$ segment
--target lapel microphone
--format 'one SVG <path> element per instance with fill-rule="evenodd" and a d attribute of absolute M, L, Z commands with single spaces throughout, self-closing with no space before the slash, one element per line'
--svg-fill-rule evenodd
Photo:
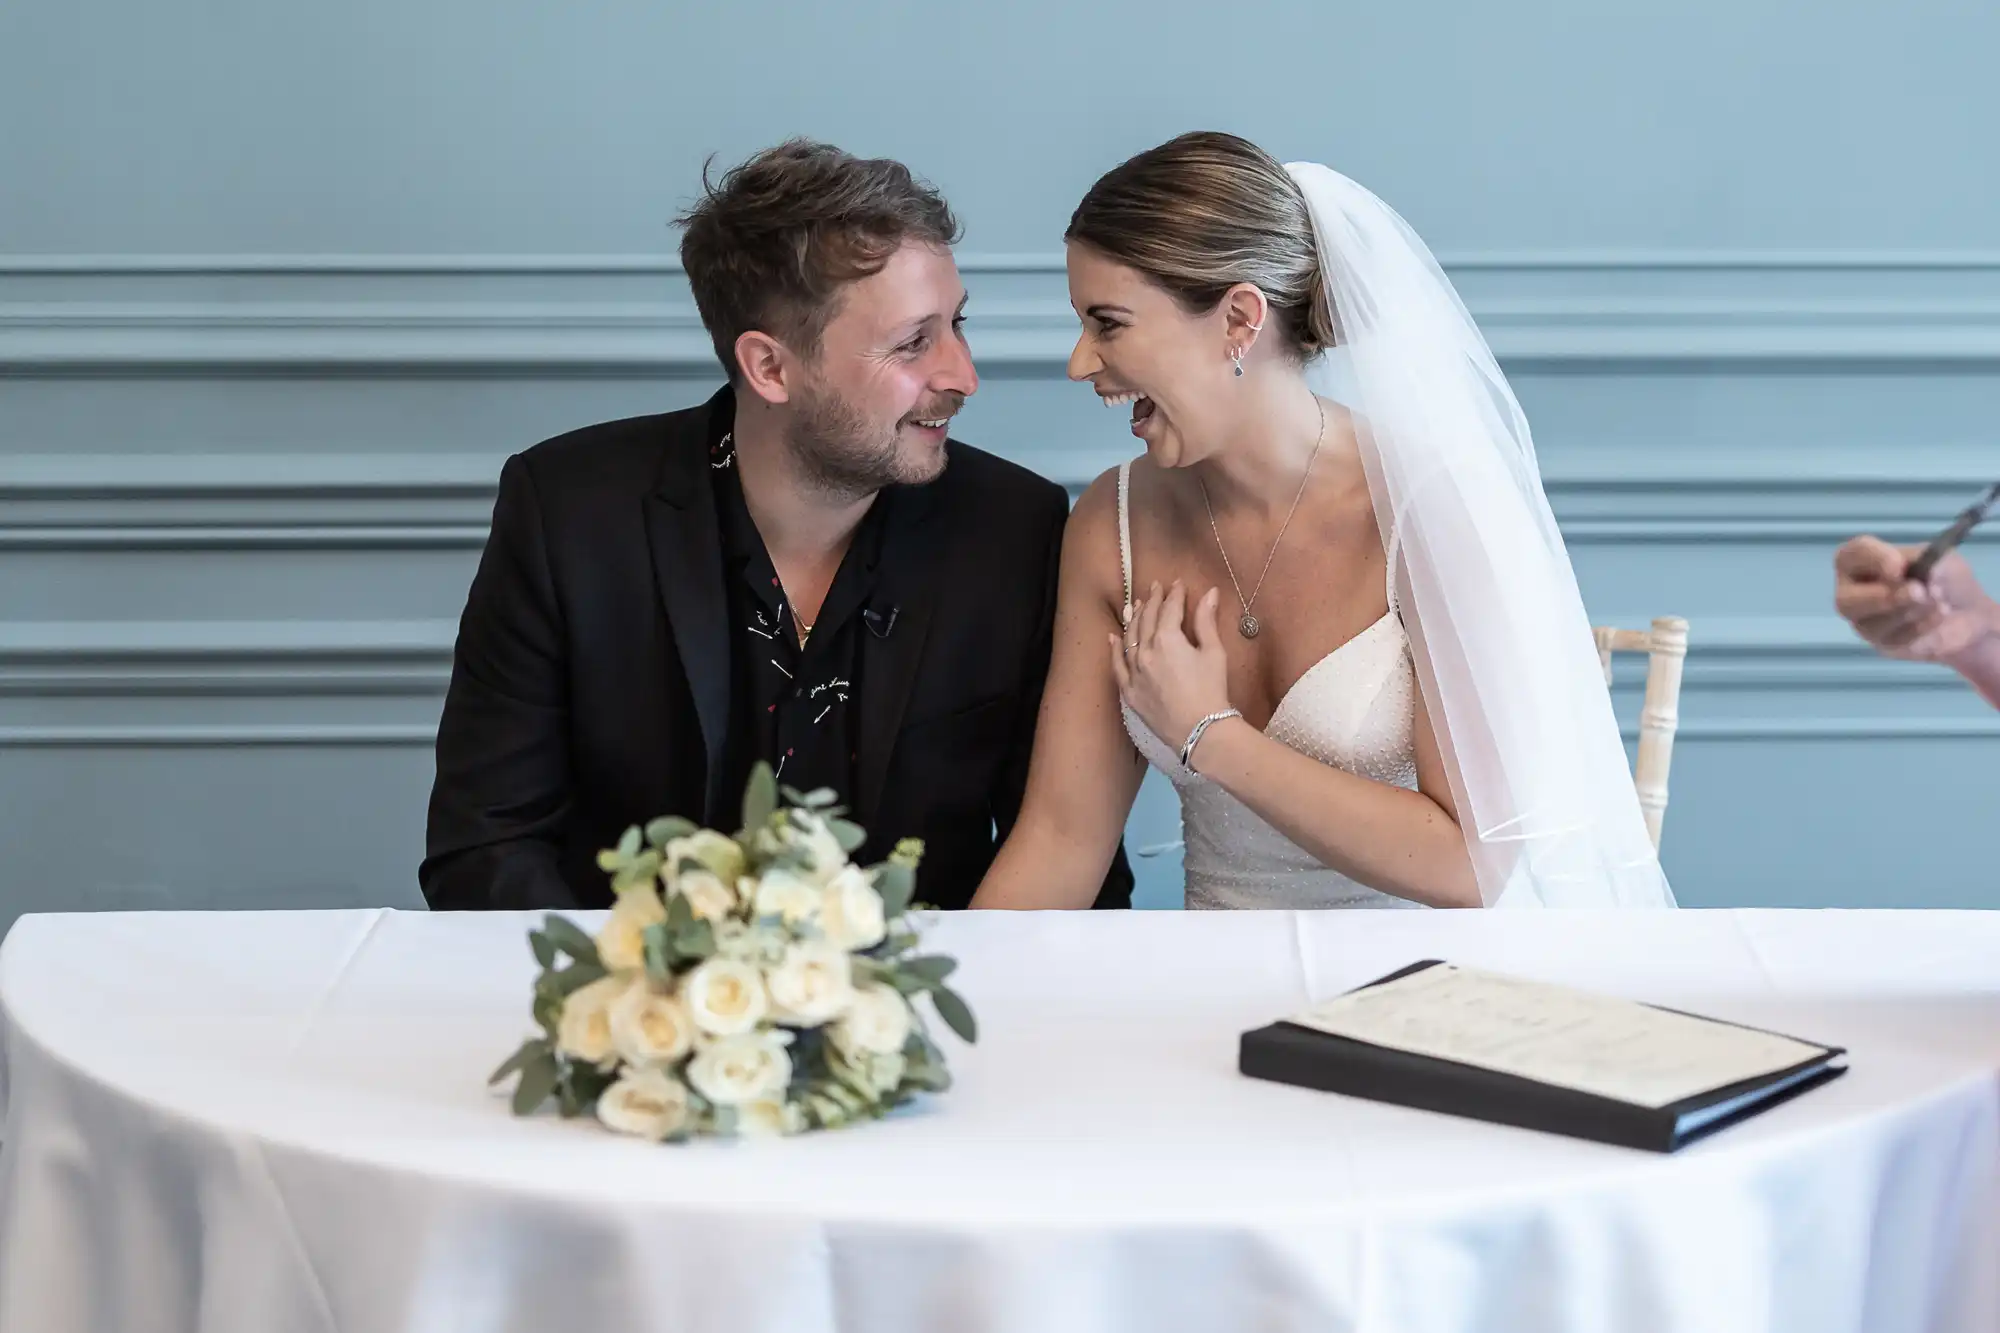
<path fill-rule="evenodd" d="M 894 629 L 900 606 L 890 606 L 886 616 L 871 607 L 863 610 L 862 617 L 870 631 L 879 639 L 887 640 Z"/>

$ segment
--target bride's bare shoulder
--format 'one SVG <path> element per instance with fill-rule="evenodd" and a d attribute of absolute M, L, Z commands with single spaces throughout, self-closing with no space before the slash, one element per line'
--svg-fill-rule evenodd
<path fill-rule="evenodd" d="M 1118 491 L 1119 469 L 1114 467 L 1094 478 L 1074 504 L 1065 535 L 1064 564 L 1067 576 L 1103 593 L 1107 598 L 1122 596 L 1122 573 L 1118 529 Z M 1136 462 L 1132 468 L 1134 483 L 1138 469 Z"/>
<path fill-rule="evenodd" d="M 1073 550 L 1089 551 L 1109 541 L 1112 560 L 1117 559 L 1117 505 L 1118 469 L 1112 468 L 1101 474 L 1087 486 L 1072 508 L 1065 539 L 1066 547 Z"/>

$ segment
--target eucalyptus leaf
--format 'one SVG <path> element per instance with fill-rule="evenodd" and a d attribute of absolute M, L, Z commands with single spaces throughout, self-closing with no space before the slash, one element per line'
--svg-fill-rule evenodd
<path fill-rule="evenodd" d="M 715 950 L 714 933 L 712 923 L 706 920 L 697 920 L 673 934 L 673 951 L 684 958 L 698 960 L 707 959 Z"/>
<path fill-rule="evenodd" d="M 565 918 L 552 914 L 545 918 L 543 931 L 558 948 L 578 962 L 601 965 L 594 941 L 576 925 Z"/>
<path fill-rule="evenodd" d="M 640 851 L 642 844 L 642 832 L 638 826 L 629 826 L 622 835 L 616 849 L 621 859 L 628 861 Z"/>
<path fill-rule="evenodd" d="M 688 899 L 683 895 L 676 893 L 669 898 L 666 905 L 666 928 L 670 934 L 676 934 L 693 923 L 695 919 L 692 906 Z"/>
<path fill-rule="evenodd" d="M 510 1075 L 520 1070 L 530 1061 L 551 1054 L 551 1045 L 546 1039 L 529 1039 L 488 1078 L 489 1086 L 497 1084 Z"/>
<path fill-rule="evenodd" d="M 662 849 L 671 841 L 692 836 L 699 828 L 692 820 L 677 816 L 668 816 L 652 820 L 645 827 L 645 839 L 651 846 Z"/>
<path fill-rule="evenodd" d="M 649 976 L 658 981 L 667 981 L 672 977 L 673 948 L 669 926 L 664 923 L 655 923 L 643 929 L 644 966 Z"/>
<path fill-rule="evenodd" d="M 844 853 L 852 855 L 867 841 L 867 833 L 858 825 L 845 819 L 833 818 L 827 821 L 829 830 Z"/>
<path fill-rule="evenodd" d="M 915 883 L 915 871 L 907 865 L 892 860 L 879 867 L 875 885 L 882 898 L 885 917 L 891 921 L 904 914 L 913 894 Z"/>
<path fill-rule="evenodd" d="M 563 1000 L 550 989 L 538 988 L 533 1002 L 532 1015 L 534 1020 L 552 1040 L 558 1030 Z"/>
<path fill-rule="evenodd" d="M 545 969 L 554 967 L 559 955 L 554 941 L 540 931 L 530 931 L 529 940 L 534 956 L 539 964 Z"/>
<path fill-rule="evenodd" d="M 608 974 L 601 964 L 594 961 L 588 963 L 578 962 L 553 974 L 552 989 L 557 996 L 566 998 L 585 986 L 602 979 Z"/>
<path fill-rule="evenodd" d="M 939 984 L 958 967 L 956 959 L 944 956 L 923 956 L 904 959 L 896 964 L 898 971 L 930 985 Z"/>
<path fill-rule="evenodd" d="M 832 788 L 820 787 L 803 793 L 787 785 L 780 785 L 779 790 L 780 795 L 786 804 L 812 811 L 824 813 L 834 807 L 838 799 L 836 792 Z"/>
<path fill-rule="evenodd" d="M 922 978 L 906 974 L 899 969 L 885 969 L 881 978 L 903 995 L 912 996 L 926 992 L 931 987 Z"/>
<path fill-rule="evenodd" d="M 553 1054 L 547 1054 L 525 1063 L 521 1070 L 512 1103 L 515 1114 L 524 1116 L 532 1114 L 541 1107 L 555 1090 L 560 1074 L 559 1064 Z"/>
<path fill-rule="evenodd" d="M 931 999 L 939 1016 L 958 1037 L 969 1045 L 976 1043 L 977 1031 L 976 1021 L 971 1010 L 962 997 L 948 987 L 940 984 L 931 988 Z"/>
<path fill-rule="evenodd" d="M 941 1093 L 950 1090 L 952 1080 L 949 1071 L 941 1065 L 908 1066 L 905 1073 L 903 1086 L 916 1088 L 926 1092 Z"/>
<path fill-rule="evenodd" d="M 747 784 L 743 804 L 743 823 L 746 831 L 754 831 L 764 827 L 778 808 L 778 793 L 775 775 L 767 762 L 759 761 L 753 768 Z"/>
<path fill-rule="evenodd" d="M 614 872 L 612 886 L 614 894 L 650 881 L 659 873 L 661 858 L 657 851 L 648 850 L 638 854 L 622 865 Z"/>
<path fill-rule="evenodd" d="M 869 956 L 885 960 L 893 959 L 913 948 L 920 942 L 920 937 L 912 931 L 891 931 L 882 942 L 867 952 Z"/>
<path fill-rule="evenodd" d="M 921 977 L 914 977 L 899 967 L 882 974 L 882 979 L 906 995 L 921 995 L 930 988 L 930 984 Z"/>

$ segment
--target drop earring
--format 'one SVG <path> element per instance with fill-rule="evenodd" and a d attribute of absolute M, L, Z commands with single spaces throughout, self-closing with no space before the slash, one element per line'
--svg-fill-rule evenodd
<path fill-rule="evenodd" d="M 1233 365 L 1234 376 L 1240 378 L 1244 375 L 1243 358 L 1245 349 L 1232 347 L 1229 354 Z M 1248 326 L 1253 335 L 1260 333 L 1263 326 L 1262 322 Z"/>

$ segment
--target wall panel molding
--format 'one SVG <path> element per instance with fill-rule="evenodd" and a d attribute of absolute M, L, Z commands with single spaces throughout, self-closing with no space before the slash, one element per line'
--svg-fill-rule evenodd
<path fill-rule="evenodd" d="M 0 374 L 461 373 L 707 373 L 713 356 L 676 263 L 663 256 L 101 256 L 0 256 Z M 1514 366 L 1548 370 L 1686 366 L 1895 368 L 2000 365 L 2000 253 L 1731 252 L 1583 251 L 1572 253 L 1468 253 L 1443 257 L 1500 356 Z M 1058 254 L 965 254 L 959 260 L 971 291 L 975 354 L 987 367 L 1053 371 L 1067 355 L 1075 331 Z"/>
<path fill-rule="evenodd" d="M 484 453 L 418 454 L 314 451 L 303 453 L 0 453 L 0 551 L 266 550 L 477 550 L 484 542 L 503 455 Z M 1661 545 L 1727 542 L 1826 544 L 1866 530 L 1903 542 L 1925 539 L 1988 480 L 1981 448 L 1965 447 L 1848 456 L 1822 449 L 1772 450 L 1755 455 L 1688 448 L 1666 456 L 1618 457 L 1614 449 L 1581 461 L 1544 455 L 1545 485 L 1567 540 L 1579 545 Z M 1015 459 L 1077 490 L 1124 455 L 1096 447 L 1014 454 Z M 2000 531 L 1983 529 L 1973 535 L 1976 546 L 2000 543 Z"/>
<path fill-rule="evenodd" d="M 401 621 L 15 622 L 0 624 L 0 746 L 47 747 L 294 745 L 429 745 L 449 674 L 456 621 L 439 618 Z M 1695 619 L 1687 664 L 1681 738 L 1689 742 L 1890 738 L 1979 738 L 2000 735 L 2000 717 L 1973 706 L 1961 682 L 1945 670 L 1883 660 L 1857 641 L 1834 617 L 1717 617 Z M 226 715 L 161 725 L 149 701 L 215 701 Z M 1627 728 L 1635 726 L 1643 662 L 1621 660 L 1617 704 Z M 277 700 L 281 716 L 240 720 L 227 716 L 226 704 Z M 1810 690 L 1813 707 L 1802 715 L 1771 713 L 1769 700 Z M 46 718 L 60 704 L 60 721 Z M 1896 709 L 1919 699 L 1923 707 Z"/>

